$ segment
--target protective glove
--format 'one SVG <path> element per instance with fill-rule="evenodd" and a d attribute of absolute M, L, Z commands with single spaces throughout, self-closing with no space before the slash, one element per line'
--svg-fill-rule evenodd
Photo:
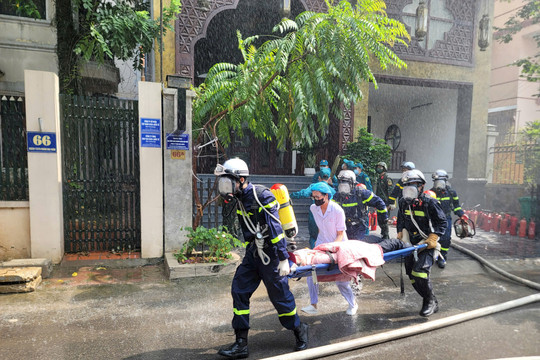
<path fill-rule="evenodd" d="M 427 245 L 427 248 L 430 249 L 436 248 L 436 247 L 438 243 L 439 236 L 438 235 L 434 233 L 430 233 L 425 241 Z"/>
<path fill-rule="evenodd" d="M 397 239 L 402 240 L 403 234 L 402 232 L 398 232 L 397 235 Z"/>
<path fill-rule="evenodd" d="M 465 213 L 462 217 L 461 215 L 461 219 L 465 221 L 468 221 L 469 219 L 467 215 Z"/>
<path fill-rule="evenodd" d="M 288 259 L 286 259 L 279 262 L 278 267 L 279 275 L 281 276 L 285 276 L 289 274 L 290 272 L 289 262 Z"/>
<path fill-rule="evenodd" d="M 392 211 L 390 210 L 395 210 L 396 209 L 396 205 L 394 204 L 390 204 L 388 207 L 389 210 Z"/>

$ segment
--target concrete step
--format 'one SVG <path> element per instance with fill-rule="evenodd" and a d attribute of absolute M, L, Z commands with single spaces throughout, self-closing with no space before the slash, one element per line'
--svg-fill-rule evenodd
<path fill-rule="evenodd" d="M 35 291 L 36 287 L 42 282 L 41 272 L 41 267 L 24 267 L 18 268 L 16 267 L 0 268 L 0 294 L 13 293 L 22 293 Z"/>

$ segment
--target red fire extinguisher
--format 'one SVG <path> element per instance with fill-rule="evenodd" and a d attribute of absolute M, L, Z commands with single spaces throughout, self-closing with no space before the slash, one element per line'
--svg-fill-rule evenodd
<path fill-rule="evenodd" d="M 491 230 L 495 232 L 499 232 L 500 230 L 500 223 L 502 216 L 499 214 L 495 214 L 493 217 L 492 223 Z"/>
<path fill-rule="evenodd" d="M 484 221 L 483 217 L 484 213 L 480 211 L 480 212 L 477 213 L 477 221 L 476 223 L 478 228 L 483 228 L 483 219 Z"/>
<path fill-rule="evenodd" d="M 510 219 L 510 223 L 509 230 L 510 235 L 515 236 L 517 235 L 517 230 L 518 220 L 516 216 L 512 216 Z"/>
<path fill-rule="evenodd" d="M 522 218 L 519 224 L 519 237 L 523 238 L 524 237 L 526 236 L 526 232 L 527 222 L 525 218 Z"/>
<path fill-rule="evenodd" d="M 506 235 L 508 228 L 510 216 L 507 214 L 501 219 L 500 228 L 500 234 L 502 235 Z"/>
<path fill-rule="evenodd" d="M 377 213 L 375 212 L 374 211 L 371 215 L 371 226 L 370 230 L 373 231 L 375 231 L 377 227 Z"/>
<path fill-rule="evenodd" d="M 530 239 L 534 239 L 535 237 L 535 224 L 534 220 L 531 219 L 530 224 L 529 222 L 528 234 L 528 238 Z"/>
<path fill-rule="evenodd" d="M 492 214 L 490 213 L 485 216 L 484 225 L 484 226 L 483 230 L 487 232 L 491 231 L 492 222 L 493 222 Z"/>

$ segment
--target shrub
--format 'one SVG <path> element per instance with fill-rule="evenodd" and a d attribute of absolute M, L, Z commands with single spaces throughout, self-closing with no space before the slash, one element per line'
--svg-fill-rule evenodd
<path fill-rule="evenodd" d="M 205 262 L 220 262 L 231 257 L 230 252 L 236 247 L 241 246 L 241 242 L 227 231 L 226 227 L 212 228 L 208 229 L 202 226 L 200 226 L 195 229 L 188 227 L 184 229 L 188 232 L 187 236 L 188 240 L 179 251 L 174 252 L 175 258 L 182 263 Z M 194 254 L 195 250 L 200 253 Z"/>

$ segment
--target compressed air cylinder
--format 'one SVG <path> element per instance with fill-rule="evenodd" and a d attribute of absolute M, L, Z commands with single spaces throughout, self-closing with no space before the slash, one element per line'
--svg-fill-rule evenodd
<path fill-rule="evenodd" d="M 282 184 L 274 184 L 270 189 L 273 194 L 280 205 L 280 208 L 278 213 L 280 218 L 285 235 L 288 239 L 292 239 L 296 236 L 298 229 L 296 218 L 291 204 L 288 190 L 286 186 Z"/>

